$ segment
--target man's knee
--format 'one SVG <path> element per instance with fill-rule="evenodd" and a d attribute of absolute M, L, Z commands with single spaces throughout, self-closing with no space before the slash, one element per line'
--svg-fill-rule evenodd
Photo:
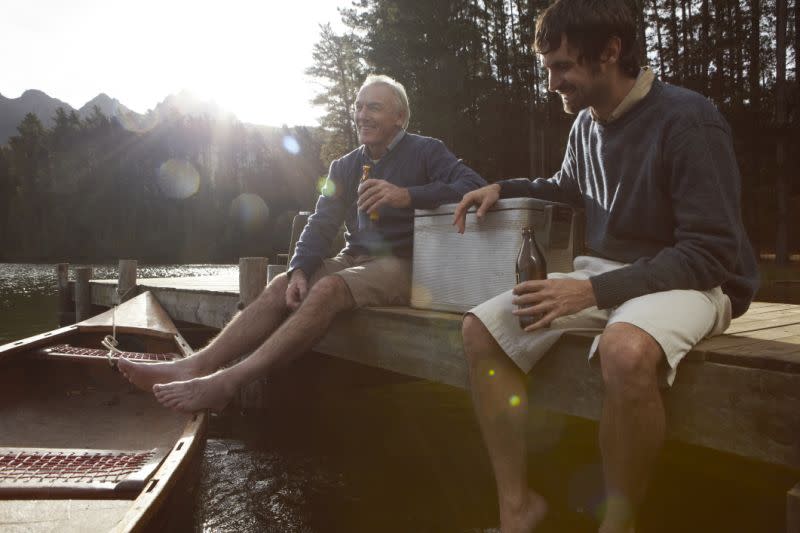
<path fill-rule="evenodd" d="M 339 275 L 329 275 L 322 278 L 310 288 L 305 304 L 314 306 L 322 310 L 327 310 L 338 312 L 354 308 L 355 302 L 345 281 Z"/>
<path fill-rule="evenodd" d="M 285 297 L 289 282 L 288 276 L 284 273 L 281 273 L 273 278 L 264 288 L 258 298 L 260 300 L 264 303 L 276 303 L 283 306 L 286 306 Z"/>
<path fill-rule="evenodd" d="M 598 348 L 604 383 L 607 389 L 622 393 L 636 394 L 644 388 L 650 387 L 655 383 L 659 366 L 664 356 L 660 345 L 645 331 L 633 325 L 624 323 L 616 323 L 608 327 L 601 336 Z"/>
<path fill-rule="evenodd" d="M 470 364 L 475 364 L 483 354 L 480 346 L 484 345 L 490 334 L 483 323 L 474 314 L 467 314 L 462 321 L 462 336 L 464 351 L 464 355 Z"/>

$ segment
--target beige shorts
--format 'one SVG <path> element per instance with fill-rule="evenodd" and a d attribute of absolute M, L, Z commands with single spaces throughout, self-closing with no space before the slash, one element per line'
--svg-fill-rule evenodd
<path fill-rule="evenodd" d="M 345 254 L 340 254 L 332 258 L 325 259 L 322 265 L 312 276 L 309 282 L 309 287 L 324 277 L 330 275 L 337 275 L 344 280 L 355 302 L 357 307 L 376 306 L 408 306 L 410 301 L 411 279 L 411 260 L 389 256 L 374 257 L 370 256 L 352 256 Z"/>
<path fill-rule="evenodd" d="M 504 351 L 524 372 L 528 372 L 565 332 L 576 331 L 601 332 L 608 325 L 619 322 L 632 324 L 647 332 L 659 343 L 666 356 L 665 375 L 666 385 L 673 384 L 677 366 L 684 356 L 702 339 L 722 333 L 729 326 L 731 319 L 731 304 L 728 297 L 717 287 L 708 291 L 676 290 L 653 293 L 632 299 L 614 308 L 602 310 L 592 307 L 575 314 L 555 319 L 549 328 L 532 332 L 524 332 L 519 325 L 518 317 L 512 314 L 513 307 L 511 290 L 499 295 L 470 310 L 487 328 Z M 581 256 L 574 259 L 574 271 L 570 273 L 553 273 L 548 275 L 549 279 L 567 278 L 585 280 L 592 276 L 625 266 L 621 263 L 593 257 Z M 600 335 L 597 334 L 587 356 L 591 360 L 597 349 Z"/>

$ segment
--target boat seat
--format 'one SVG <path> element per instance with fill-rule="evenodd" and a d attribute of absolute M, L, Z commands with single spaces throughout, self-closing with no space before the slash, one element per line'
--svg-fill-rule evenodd
<path fill-rule="evenodd" d="M 111 493 L 115 496 L 123 496 L 129 492 L 133 497 L 140 491 L 167 454 L 167 448 L 156 448 L 149 450 L 110 450 L 51 448 L 0 448 L 0 499 L 10 495 L 43 498 L 95 496 L 99 493 Z"/>
<path fill-rule="evenodd" d="M 108 360 L 108 349 L 76 347 L 66 344 L 60 344 L 39 349 L 37 353 L 40 357 L 60 359 L 66 358 L 96 360 L 100 359 L 104 360 Z M 124 351 L 119 353 L 127 359 L 144 362 L 162 362 L 175 360 L 181 357 L 175 353 L 158 353 L 126 352 Z M 118 355 L 114 354 L 111 359 L 117 359 Z"/>

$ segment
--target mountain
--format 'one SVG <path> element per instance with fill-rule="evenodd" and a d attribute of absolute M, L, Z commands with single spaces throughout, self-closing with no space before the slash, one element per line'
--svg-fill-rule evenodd
<path fill-rule="evenodd" d="M 99 94 L 76 111 L 82 119 L 90 115 L 95 105 L 108 117 L 123 117 L 125 125 L 143 131 L 147 129 L 156 121 L 173 115 L 206 116 L 219 122 L 224 121 L 236 120 L 236 116 L 225 110 L 214 102 L 201 100 L 188 91 L 178 93 L 169 95 L 152 110 L 143 115 L 134 112 L 115 99 L 104 93 Z M 72 106 L 39 90 L 27 90 L 18 98 L 10 99 L 0 95 L 0 144 L 6 144 L 10 137 L 17 134 L 17 127 L 27 113 L 32 112 L 36 114 L 45 127 L 53 127 L 53 118 L 58 107 L 62 107 L 68 112 L 74 110 Z"/>
<path fill-rule="evenodd" d="M 109 117 L 117 116 L 125 114 L 135 113 L 116 100 L 110 97 L 103 92 L 85 104 L 78 110 L 78 113 L 81 118 L 85 118 L 91 115 L 95 106 L 97 106 L 103 114 Z"/>
<path fill-rule="evenodd" d="M 69 104 L 52 97 L 39 90 L 27 90 L 18 98 L 10 99 L 0 95 L 0 143 L 6 143 L 10 136 L 17 134 L 17 127 L 27 113 L 31 112 L 35 113 L 46 127 L 53 126 L 52 118 L 59 107 L 63 107 L 68 111 L 73 109 Z"/>

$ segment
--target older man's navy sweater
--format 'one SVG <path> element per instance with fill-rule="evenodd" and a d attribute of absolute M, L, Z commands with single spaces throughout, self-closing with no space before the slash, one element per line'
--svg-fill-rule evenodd
<path fill-rule="evenodd" d="M 398 143 L 376 163 L 371 161 L 364 145 L 332 163 L 326 182 L 315 209 L 301 235 L 288 270 L 300 269 L 309 277 L 320 267 L 343 221 L 346 226 L 345 238 L 346 245 L 342 252 L 351 255 L 391 255 L 410 258 L 412 251 L 414 209 L 430 209 L 445 203 L 458 202 L 465 193 L 485 185 L 483 178 L 459 160 L 437 139 L 406 133 Z M 385 180 L 409 191 L 412 205 L 408 208 L 380 207 L 377 220 L 372 220 L 357 211 L 358 188 L 364 164 L 371 164 L 370 177 Z"/>

